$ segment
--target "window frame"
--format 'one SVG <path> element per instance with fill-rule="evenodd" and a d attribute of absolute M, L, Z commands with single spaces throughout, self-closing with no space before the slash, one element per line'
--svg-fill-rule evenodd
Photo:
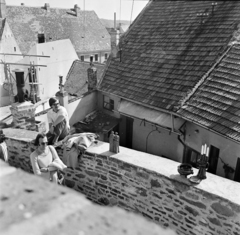
<path fill-rule="evenodd" d="M 113 111 L 114 109 L 114 100 L 109 97 L 110 96 L 103 95 L 103 108 L 109 111 Z M 109 100 L 106 100 L 107 99 Z"/>

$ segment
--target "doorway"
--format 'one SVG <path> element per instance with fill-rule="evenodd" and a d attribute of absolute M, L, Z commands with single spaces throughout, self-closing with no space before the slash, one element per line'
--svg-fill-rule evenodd
<path fill-rule="evenodd" d="M 133 130 L 133 123 L 134 119 L 129 117 L 126 117 L 126 142 L 125 147 L 130 148 L 132 148 L 132 144 Z"/>
<path fill-rule="evenodd" d="M 235 170 L 234 181 L 239 182 L 240 182 L 240 158 L 238 158 L 236 168 Z"/>
<path fill-rule="evenodd" d="M 217 148 L 211 145 L 210 147 L 209 160 L 209 166 L 207 171 L 213 174 L 216 174 L 217 167 L 219 155 L 220 150 Z"/>

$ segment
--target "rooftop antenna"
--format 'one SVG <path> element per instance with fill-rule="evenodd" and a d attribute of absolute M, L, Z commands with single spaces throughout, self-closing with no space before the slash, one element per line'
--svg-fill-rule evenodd
<path fill-rule="evenodd" d="M 132 5 L 131 15 L 130 22 L 130 26 L 132 22 L 132 16 L 134 3 L 134 0 L 133 0 Z"/>
<path fill-rule="evenodd" d="M 120 27 L 121 19 L 121 0 L 120 1 L 120 8 L 119 21 L 119 25 Z"/>
<path fill-rule="evenodd" d="M 216 5 L 217 7 L 217 2 L 213 2 L 212 5 L 212 14 L 214 14 L 214 11 Z"/>

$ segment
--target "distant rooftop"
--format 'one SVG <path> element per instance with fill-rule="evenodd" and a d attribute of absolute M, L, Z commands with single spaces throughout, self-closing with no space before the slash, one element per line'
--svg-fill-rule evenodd
<path fill-rule="evenodd" d="M 7 20 L 20 48 L 23 53 L 27 53 L 33 45 L 37 42 L 39 33 L 45 35 L 45 41 L 51 41 L 63 39 L 70 39 L 74 47 L 77 52 L 84 51 L 110 50 L 110 36 L 94 11 L 83 11 L 79 8 L 75 9 L 51 8 L 46 9 L 45 7 L 32 7 L 23 5 L 25 6 L 7 6 Z"/>

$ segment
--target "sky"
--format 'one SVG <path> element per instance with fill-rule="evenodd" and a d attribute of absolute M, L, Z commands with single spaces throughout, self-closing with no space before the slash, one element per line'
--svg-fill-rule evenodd
<path fill-rule="evenodd" d="M 21 5 L 22 2 L 27 6 L 44 6 L 45 3 L 49 3 L 50 7 L 61 8 L 72 8 L 76 3 L 83 10 L 85 7 L 85 10 L 94 10 L 99 18 L 108 19 L 114 19 L 114 12 L 116 12 L 116 16 L 117 20 L 124 20 L 133 21 L 141 11 L 148 2 L 148 0 L 5 0 L 7 5 Z"/>

